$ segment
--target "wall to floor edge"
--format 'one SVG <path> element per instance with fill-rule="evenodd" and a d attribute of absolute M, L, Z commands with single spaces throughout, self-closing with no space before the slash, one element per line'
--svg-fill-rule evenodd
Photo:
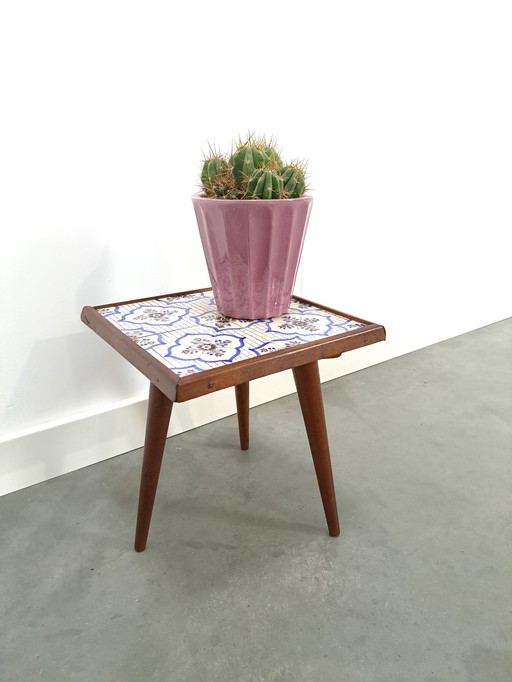
<path fill-rule="evenodd" d="M 128 452 L 143 445 L 147 407 L 147 398 L 141 396 L 100 408 L 97 412 L 77 415 L 71 418 L 7 436 L 0 440 L 0 496 L 28 487 L 41 482 Z M 169 437 L 236 413 L 234 389 L 225 390 L 187 402 L 174 405 L 169 432 Z M 291 371 L 251 382 L 251 407 L 281 397 L 294 391 Z M 236 429 L 233 434 L 234 443 L 239 442 Z"/>
<path fill-rule="evenodd" d="M 10 493 L 70 472 L 128 452 L 143 445 L 147 407 L 147 397 L 138 396 L 130 399 L 99 407 L 96 411 L 78 414 L 71 417 L 0 438 L 0 496 Z M 234 389 L 227 389 L 186 402 L 174 404 L 169 431 L 169 437 L 237 413 Z M 397 353 L 392 345 L 377 344 L 343 355 L 339 358 L 320 362 L 321 381 L 330 380 L 386 360 Z M 250 385 L 250 407 L 256 406 L 296 392 L 291 370 L 288 370 L 252 381 Z M 238 435 L 235 428 L 232 441 L 238 444 Z M 300 409 L 297 400 L 297 409 L 300 416 Z"/>
<path fill-rule="evenodd" d="M 122 405 L 116 405 L 93 414 L 79 415 L 65 422 L 48 424 L 43 427 L 20 433 L 0 441 L 0 495 L 4 495 L 120 454 L 140 446 L 144 437 L 145 399 L 138 399 Z"/>
<path fill-rule="evenodd" d="M 86 413 L 0 438 L 0 497 L 44 481 L 128 452 L 143 445 L 147 407 L 146 396 L 138 396 L 127 400 L 100 407 L 95 411 Z M 174 404 L 168 436 L 176 435 L 236 413 L 235 389 L 226 389 L 187 402 Z M 385 342 L 358 349 L 334 359 L 319 362 L 321 382 L 329 381 L 431 345 L 420 344 L 408 348 L 392 338 Z M 291 369 L 250 382 L 250 406 L 253 407 L 296 392 Z M 237 426 L 233 426 L 233 443 L 238 444 Z M 496 320 L 462 332 L 469 333 Z M 438 338 L 432 343 L 438 343 L 449 339 Z M 297 413 L 300 419 L 300 410 L 297 399 Z"/>
<path fill-rule="evenodd" d="M 147 399 L 144 395 L 102 407 L 96 411 L 78 415 L 18 433 L 8 435 L 0 440 L 0 496 L 10 493 L 70 472 L 128 452 L 143 445 L 147 407 Z M 169 431 L 169 437 L 236 413 L 234 389 L 226 389 L 210 395 L 174 405 Z M 376 347 L 370 347 L 338 358 L 319 363 L 322 381 L 326 381 L 371 365 L 388 358 L 376 352 Z M 295 392 L 292 371 L 288 370 L 277 374 L 252 381 L 250 387 L 250 402 L 251 408 Z M 235 428 L 232 442 L 238 443 L 238 435 Z"/>

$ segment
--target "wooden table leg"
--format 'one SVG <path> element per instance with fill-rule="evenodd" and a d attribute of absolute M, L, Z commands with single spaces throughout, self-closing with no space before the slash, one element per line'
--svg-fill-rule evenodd
<path fill-rule="evenodd" d="M 142 552 L 146 547 L 147 540 L 165 445 L 173 402 L 159 390 L 155 384 L 150 383 L 149 400 L 140 487 L 139 501 L 135 541 L 135 551 Z"/>
<path fill-rule="evenodd" d="M 294 377 L 311 451 L 319 487 L 330 536 L 338 536 L 340 532 L 335 493 L 326 426 L 318 365 L 316 361 L 293 369 Z"/>
<path fill-rule="evenodd" d="M 240 442 L 240 446 L 242 450 L 247 450 L 249 447 L 249 381 L 235 386 L 236 399 L 238 419 Z"/>

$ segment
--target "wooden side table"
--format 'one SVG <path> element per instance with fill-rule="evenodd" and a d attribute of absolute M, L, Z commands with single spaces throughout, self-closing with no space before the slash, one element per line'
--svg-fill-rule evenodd
<path fill-rule="evenodd" d="M 93 307 L 85 306 L 80 319 L 150 380 L 150 388 L 135 542 L 136 552 L 145 550 L 173 403 L 185 401 L 229 387 L 235 387 L 241 449 L 249 448 L 249 381 L 287 369 L 292 369 L 307 433 L 330 536 L 337 536 L 340 532 L 317 360 L 337 357 L 348 351 L 384 340 L 384 327 L 294 296 L 287 314 L 264 320 L 242 320 L 225 317 L 217 311 L 211 289 L 192 291 Z"/>

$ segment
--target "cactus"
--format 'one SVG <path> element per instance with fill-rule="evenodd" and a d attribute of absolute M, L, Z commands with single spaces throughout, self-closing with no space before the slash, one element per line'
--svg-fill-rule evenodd
<path fill-rule="evenodd" d="M 255 170 L 267 165 L 269 158 L 267 154 L 261 146 L 257 144 L 247 143 L 238 147 L 230 159 L 230 163 L 233 168 L 233 174 L 239 187 L 241 187 L 246 183 Z"/>
<path fill-rule="evenodd" d="M 277 169 L 281 168 L 283 166 L 283 162 L 274 147 L 270 146 L 262 146 L 262 150 L 268 158 L 268 163 Z"/>
<path fill-rule="evenodd" d="M 283 197 L 283 180 L 277 172 L 267 168 L 256 169 L 251 176 L 247 186 L 246 197 L 249 199 L 279 199 Z"/>
<path fill-rule="evenodd" d="M 220 176 L 229 172 L 230 168 L 227 162 L 220 156 L 214 156 L 204 161 L 201 177 L 202 184 L 205 189 L 216 181 Z"/>
<path fill-rule="evenodd" d="M 232 173 L 220 174 L 217 178 L 215 178 L 205 189 L 203 187 L 205 196 L 213 198 L 228 199 L 242 199 L 244 197 L 237 186 Z"/>
<path fill-rule="evenodd" d="M 304 164 L 295 163 L 285 164 L 276 150 L 274 141 L 248 135 L 246 140 L 239 139 L 234 150 L 229 158 L 210 146 L 210 156 L 202 164 L 201 181 L 204 196 L 225 199 L 268 199 L 297 198 L 303 195 L 306 189 Z"/>
<path fill-rule="evenodd" d="M 283 180 L 284 189 L 283 190 L 284 195 L 288 198 L 296 198 L 303 195 L 305 191 L 305 176 L 303 168 L 296 164 L 291 164 L 280 169 L 280 174 Z"/>
<path fill-rule="evenodd" d="M 201 176 L 201 182 L 204 193 L 207 197 L 232 199 L 239 198 L 242 196 L 238 189 L 229 164 L 221 155 L 215 155 L 204 160 Z"/>

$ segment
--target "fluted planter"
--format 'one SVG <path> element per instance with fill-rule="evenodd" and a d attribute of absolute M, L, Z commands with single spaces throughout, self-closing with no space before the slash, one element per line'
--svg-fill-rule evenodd
<path fill-rule="evenodd" d="M 291 199 L 259 200 L 234 200 L 209 198 L 196 195 L 192 198 L 212 287 L 218 310 L 226 316 L 247 319 L 258 319 L 278 316 L 287 310 L 290 304 L 313 199 L 308 196 Z"/>

